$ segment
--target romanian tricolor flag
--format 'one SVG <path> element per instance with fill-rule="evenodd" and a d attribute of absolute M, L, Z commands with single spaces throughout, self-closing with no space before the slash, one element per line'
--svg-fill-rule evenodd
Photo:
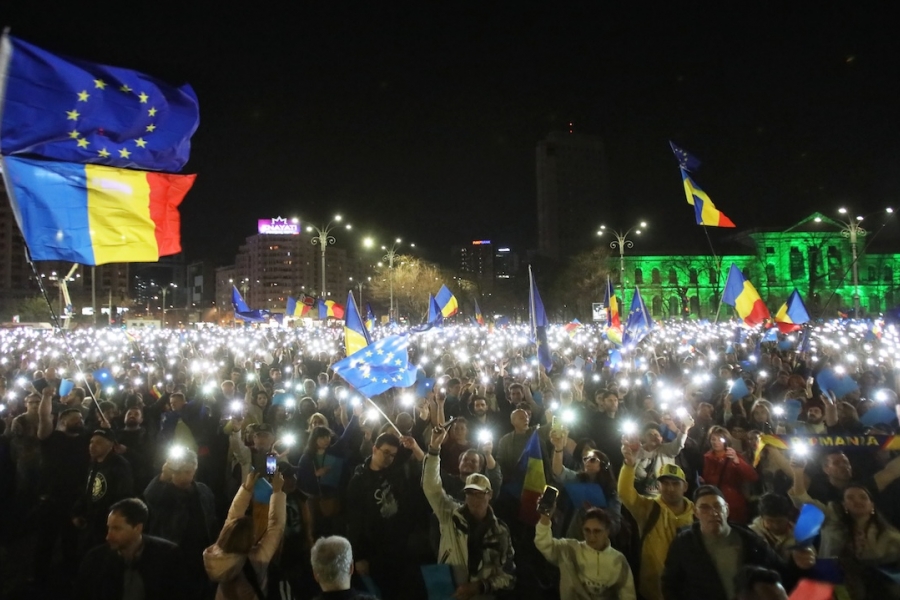
<path fill-rule="evenodd" d="M 345 315 L 345 310 L 343 306 L 331 300 L 323 300 L 319 297 L 318 302 L 318 318 L 323 320 L 328 318 L 343 319 Z"/>
<path fill-rule="evenodd" d="M 732 264 L 724 287 L 722 302 L 735 308 L 740 318 L 750 327 L 761 323 L 770 318 L 770 313 L 753 285 L 745 279 L 743 275 L 736 265 Z"/>
<path fill-rule="evenodd" d="M 485 321 L 482 312 L 476 298 L 474 301 L 475 311 L 475 319 L 476 323 L 480 326 L 485 326 Z"/>
<path fill-rule="evenodd" d="M 157 262 L 160 257 L 181 252 L 179 206 L 194 182 L 195 175 L 179 175 L 131 170 L 91 164 L 79 164 L 8 157 L 3 157 L 3 169 L 14 214 L 33 260 L 58 260 L 92 266 L 120 262 Z"/>
<path fill-rule="evenodd" d="M 546 487 L 546 482 L 540 442 L 537 429 L 532 434 L 519 460 L 518 469 L 520 473 L 524 475 L 524 479 L 520 502 L 519 518 L 524 522 L 530 525 L 535 525 L 540 517 L 537 508 L 538 502 Z"/>
<path fill-rule="evenodd" d="M 608 277 L 607 282 L 605 299 L 605 303 L 607 307 L 608 315 L 607 326 L 611 328 L 621 328 L 621 317 L 619 305 L 619 302 L 615 294 L 615 290 Z"/>
<path fill-rule="evenodd" d="M 564 329 L 571 339 L 576 335 L 578 329 L 582 327 L 582 325 L 578 319 L 575 319 L 566 325 Z"/>
<path fill-rule="evenodd" d="M 717 209 L 707 194 L 696 184 L 685 170 L 681 169 L 682 178 L 687 201 L 688 204 L 694 206 L 697 225 L 719 227 L 734 228 L 735 224 L 730 219 Z"/>
<path fill-rule="evenodd" d="M 448 318 L 454 316 L 458 311 L 458 304 L 457 300 L 450 290 L 443 284 L 435 298 L 440 309 L 441 313 L 444 318 Z"/>
<path fill-rule="evenodd" d="M 795 289 L 784 304 L 775 315 L 775 321 L 778 328 L 782 333 L 788 333 L 800 330 L 802 325 L 810 321 L 810 317 L 801 296 L 797 290 Z"/>
<path fill-rule="evenodd" d="M 310 312 L 312 307 L 304 302 L 299 302 L 294 298 L 289 296 L 287 302 L 285 314 L 287 317 L 296 318 L 307 317 Z"/>
<path fill-rule="evenodd" d="M 353 296 L 352 292 L 349 292 L 346 306 L 347 308 L 344 328 L 345 342 L 345 354 L 349 356 L 370 344 L 371 340 L 360 315 Z"/>

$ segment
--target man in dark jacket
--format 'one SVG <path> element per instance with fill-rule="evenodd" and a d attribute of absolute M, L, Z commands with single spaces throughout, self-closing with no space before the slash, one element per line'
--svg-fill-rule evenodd
<path fill-rule="evenodd" d="M 85 551 L 104 542 L 106 534 L 107 516 L 112 505 L 116 502 L 133 495 L 133 478 L 130 463 L 114 451 L 116 440 L 111 429 L 97 429 L 91 436 L 88 449 L 91 460 L 90 469 L 85 487 L 73 509 L 73 522 L 78 528 L 83 529 L 81 549 Z"/>
<path fill-rule="evenodd" d="M 361 593 L 351 589 L 351 579 L 354 569 L 352 548 L 348 540 L 339 536 L 318 539 L 312 548 L 310 554 L 313 576 L 323 591 L 315 600 L 374 600 L 374 597 Z"/>
<path fill-rule="evenodd" d="M 176 545 L 165 540 L 142 534 L 149 516 L 147 506 L 137 498 L 128 498 L 112 505 L 108 517 L 107 543 L 93 549 L 85 557 L 81 564 L 76 581 L 74 597 L 78 600 L 110 600 L 124 598 L 157 598 L 167 600 L 179 600 L 187 598 L 182 553 Z"/>
<path fill-rule="evenodd" d="M 347 496 L 348 505 L 352 507 L 348 515 L 348 537 L 354 550 L 356 572 L 363 576 L 370 575 L 383 593 L 386 600 L 409 597 L 415 598 L 415 593 L 405 576 L 407 550 L 406 545 L 416 516 L 408 465 L 394 463 L 401 446 L 400 440 L 394 434 L 384 433 L 377 437 L 372 454 L 363 465 L 359 466 L 349 482 Z M 385 544 L 390 539 L 390 551 L 385 550 Z"/>
<path fill-rule="evenodd" d="M 662 588 L 664 600 L 729 600 L 735 597 L 735 577 L 743 566 L 752 565 L 775 570 L 781 574 L 788 589 L 792 589 L 803 571 L 815 565 L 815 555 L 811 549 L 797 549 L 792 552 L 792 560 L 786 564 L 763 538 L 744 528 L 727 522 L 728 506 L 721 491 L 714 486 L 704 485 L 694 495 L 694 511 L 699 522 L 678 534 L 669 549 L 662 577 Z"/>
<path fill-rule="evenodd" d="M 198 464 L 197 454 L 192 451 L 177 447 L 172 450 L 159 476 L 153 478 L 144 492 L 144 497 L 150 509 L 151 517 L 147 530 L 148 534 L 162 538 L 177 544 L 184 554 L 186 571 L 192 596 L 201 597 L 206 593 L 209 584 L 202 558 L 203 550 L 216 541 L 220 527 L 216 517 L 216 500 L 211 490 L 204 484 L 194 480 Z"/>

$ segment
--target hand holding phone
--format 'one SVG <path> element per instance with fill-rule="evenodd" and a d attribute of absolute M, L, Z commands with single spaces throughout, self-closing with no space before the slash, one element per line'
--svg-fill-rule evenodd
<path fill-rule="evenodd" d="M 545 487 L 544 491 L 539 500 L 538 505 L 538 513 L 549 516 L 553 511 L 560 491 L 556 488 L 549 485 Z"/>

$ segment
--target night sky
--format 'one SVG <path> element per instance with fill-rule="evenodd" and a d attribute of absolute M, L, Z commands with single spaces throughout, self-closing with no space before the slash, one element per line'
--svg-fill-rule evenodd
<path fill-rule="evenodd" d="M 199 96 L 201 121 L 186 170 L 200 175 L 182 208 L 186 257 L 229 264 L 243 238 L 254 233 L 256 218 L 295 216 L 321 224 L 338 210 L 361 231 L 341 238 L 339 244 L 358 243 L 362 232 L 405 237 L 428 247 L 432 256 L 446 258 L 451 245 L 485 237 L 523 249 L 536 247 L 535 145 L 550 131 L 568 129 L 602 136 L 609 159 L 611 192 L 622 209 L 614 215 L 587 214 L 584 219 L 628 228 L 637 218 L 649 219 L 652 229 L 643 250 L 702 248 L 706 241 L 685 201 L 669 138 L 704 161 L 695 179 L 739 228 L 788 226 L 814 210 L 831 213 L 844 204 L 864 213 L 900 203 L 900 113 L 897 100 L 900 47 L 889 3 L 796 3 L 653 3 L 629 10 L 635 3 L 553 3 L 553 8 L 526 9 L 532 3 L 340 2 L 346 8 L 287 8 L 298 3 L 219 3 L 220 9 L 201 10 L 196 3 L 75 3 L 6 1 L 0 19 L 17 36 L 56 52 L 145 71 L 173 83 L 190 82 Z"/>

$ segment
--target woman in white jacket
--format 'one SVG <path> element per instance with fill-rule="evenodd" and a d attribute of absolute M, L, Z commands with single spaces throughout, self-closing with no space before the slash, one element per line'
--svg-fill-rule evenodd
<path fill-rule="evenodd" d="M 560 597 L 569 600 L 636 600 L 636 594 L 631 570 L 623 554 L 610 546 L 609 535 L 613 520 L 607 512 L 598 508 L 591 508 L 584 514 L 583 525 L 584 542 L 571 539 L 553 539 L 551 529 L 551 511 L 542 515 L 536 528 L 535 546 L 549 562 L 560 568 Z"/>
<path fill-rule="evenodd" d="M 272 493 L 269 504 L 267 529 L 257 541 L 255 533 L 253 518 L 247 512 L 259 474 L 253 472 L 247 475 L 245 482 L 238 491 L 229 510 L 226 521 L 216 543 L 205 550 L 203 557 L 206 571 L 211 580 L 219 583 L 215 600 L 253 600 L 261 596 L 255 590 L 266 590 L 268 565 L 280 546 L 286 522 L 286 497 L 283 491 L 284 479 L 279 471 L 272 478 Z"/>

